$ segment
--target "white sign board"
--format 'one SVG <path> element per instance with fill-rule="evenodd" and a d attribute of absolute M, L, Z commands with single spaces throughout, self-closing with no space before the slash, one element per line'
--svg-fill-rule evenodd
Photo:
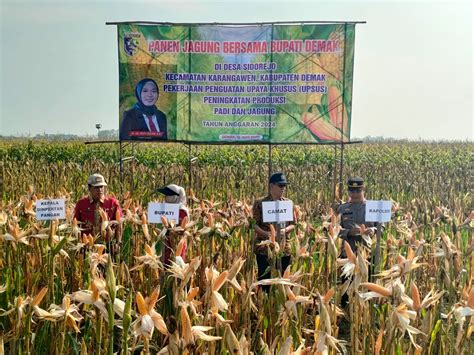
<path fill-rule="evenodd" d="M 160 203 L 150 202 L 148 206 L 148 219 L 149 223 L 153 223 L 160 224 L 162 223 L 161 216 L 163 216 L 169 221 L 167 222 L 173 221 L 178 223 L 179 219 L 179 204 Z"/>
<path fill-rule="evenodd" d="M 285 201 L 266 201 L 262 202 L 262 212 L 263 222 L 267 223 L 278 222 L 276 223 L 282 222 L 293 221 L 293 203 L 290 199 Z"/>
<path fill-rule="evenodd" d="M 391 201 L 377 200 L 366 200 L 366 205 L 365 222 L 378 222 L 380 223 L 385 222 L 389 222 L 391 218 L 391 211 L 392 203 Z"/>
<path fill-rule="evenodd" d="M 64 219 L 66 218 L 65 201 L 64 199 L 45 199 L 41 200 L 36 200 L 36 216 L 37 220 L 45 220 Z"/>

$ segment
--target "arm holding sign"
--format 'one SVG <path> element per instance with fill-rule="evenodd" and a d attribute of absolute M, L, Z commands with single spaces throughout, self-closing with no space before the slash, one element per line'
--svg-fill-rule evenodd
<path fill-rule="evenodd" d="M 269 231 L 272 224 L 277 233 L 277 240 L 280 245 L 285 247 L 286 254 L 290 254 L 289 244 L 285 243 L 286 239 L 286 235 L 290 233 L 295 227 L 294 221 L 295 219 L 292 201 L 282 197 L 276 201 L 270 196 L 268 196 L 263 199 L 256 201 L 253 206 L 253 215 L 255 219 L 254 232 L 255 230 L 255 240 L 257 244 L 256 251 L 258 252 L 261 247 L 257 245 L 269 239 L 270 234 Z M 277 222 L 279 218 L 281 218 L 282 222 Z"/>
<path fill-rule="evenodd" d="M 122 226 L 120 222 L 123 215 L 122 210 L 118 201 L 114 198 L 113 201 L 113 209 L 114 211 L 113 216 L 114 216 L 113 220 L 117 221 L 118 223 L 116 226 L 114 233 L 114 241 L 117 245 L 121 245 L 122 243 Z"/>
<path fill-rule="evenodd" d="M 291 223 L 280 231 L 285 234 L 285 235 L 290 233 L 295 229 L 295 225 L 293 220 L 292 222 L 287 222 L 289 223 Z"/>
<path fill-rule="evenodd" d="M 256 244 L 263 241 L 267 240 L 269 237 L 269 232 L 262 228 L 266 228 L 264 226 L 262 212 L 262 203 L 264 199 L 260 199 L 255 201 L 252 208 L 253 216 L 255 220 L 254 230 L 255 232 L 255 240 Z"/>
<path fill-rule="evenodd" d="M 372 236 L 374 235 L 376 231 L 376 227 L 369 227 L 368 228 L 366 224 L 359 224 L 361 225 L 356 225 L 350 229 L 346 230 L 346 229 L 343 231 L 347 233 L 347 236 L 351 237 L 359 235 L 367 235 Z M 373 223 L 368 223 L 371 224 Z"/>
<path fill-rule="evenodd" d="M 268 233 L 270 223 L 264 222 L 263 209 L 263 202 L 268 202 L 272 201 L 268 196 L 267 198 L 256 201 L 253 206 L 253 215 L 256 222 L 254 229 L 258 237 L 264 238 L 261 240 L 266 240 L 269 236 L 269 231 Z M 291 232 L 295 227 L 294 221 L 295 217 L 292 213 L 293 221 L 288 221 L 282 222 L 282 228 L 280 229 L 280 233 L 287 234 Z M 279 201 L 290 201 L 287 199 L 283 198 Z M 271 209 L 272 212 L 276 211 L 275 209 Z M 286 211 L 286 209 L 281 209 L 281 211 Z"/>
<path fill-rule="evenodd" d="M 293 219 L 294 220 L 285 222 L 286 226 L 280 230 L 280 233 L 283 235 L 281 236 L 285 236 L 290 233 L 295 229 L 295 224 L 297 221 L 297 215 L 295 210 L 292 211 L 293 217 Z"/>
<path fill-rule="evenodd" d="M 371 235 L 375 234 L 376 228 L 374 223 L 365 221 L 365 202 L 361 203 L 345 203 L 339 206 L 337 212 L 341 217 L 341 225 L 342 229 L 339 235 L 344 238 L 349 237 L 360 235 Z"/>
<path fill-rule="evenodd" d="M 357 234 L 358 230 L 352 220 L 352 212 L 348 209 L 350 208 L 350 204 L 348 203 L 344 203 L 338 207 L 337 212 L 341 219 L 340 222 L 341 227 L 341 231 L 339 232 L 339 236 L 345 239 L 349 236 L 352 236 Z"/>

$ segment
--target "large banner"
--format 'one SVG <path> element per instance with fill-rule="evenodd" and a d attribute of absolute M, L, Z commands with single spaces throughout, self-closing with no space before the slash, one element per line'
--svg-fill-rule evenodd
<path fill-rule="evenodd" d="M 214 25 L 150 25 L 118 24 L 120 87 L 120 140 L 161 140 L 210 143 L 309 143 L 349 141 L 350 135 L 355 24 L 323 24 L 230 26 Z"/>

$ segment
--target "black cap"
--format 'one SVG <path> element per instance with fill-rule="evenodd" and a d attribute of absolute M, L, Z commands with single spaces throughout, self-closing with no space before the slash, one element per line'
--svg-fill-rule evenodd
<path fill-rule="evenodd" d="M 165 186 L 158 189 L 156 190 L 166 196 L 179 196 L 179 192 L 175 187 L 176 185 L 171 184 L 166 186 Z"/>
<path fill-rule="evenodd" d="M 279 172 L 275 173 L 274 173 L 270 176 L 269 183 L 287 185 L 288 183 L 286 177 L 283 173 Z"/>
<path fill-rule="evenodd" d="M 358 177 L 350 177 L 348 180 L 348 190 L 351 191 L 356 191 L 361 190 L 364 186 L 364 181 L 362 178 Z"/>

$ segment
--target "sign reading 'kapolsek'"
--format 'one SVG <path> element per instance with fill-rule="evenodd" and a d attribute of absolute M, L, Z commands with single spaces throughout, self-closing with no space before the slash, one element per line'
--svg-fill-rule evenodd
<path fill-rule="evenodd" d="M 66 219 L 65 208 L 65 199 L 50 199 L 48 200 L 40 200 L 36 201 L 36 216 L 37 220 L 45 220 L 62 219 Z"/>
<path fill-rule="evenodd" d="M 365 220 L 368 222 L 377 222 L 381 223 L 390 221 L 391 217 L 391 211 L 392 203 L 391 201 L 375 200 L 368 200 L 366 203 L 366 213 Z"/>

